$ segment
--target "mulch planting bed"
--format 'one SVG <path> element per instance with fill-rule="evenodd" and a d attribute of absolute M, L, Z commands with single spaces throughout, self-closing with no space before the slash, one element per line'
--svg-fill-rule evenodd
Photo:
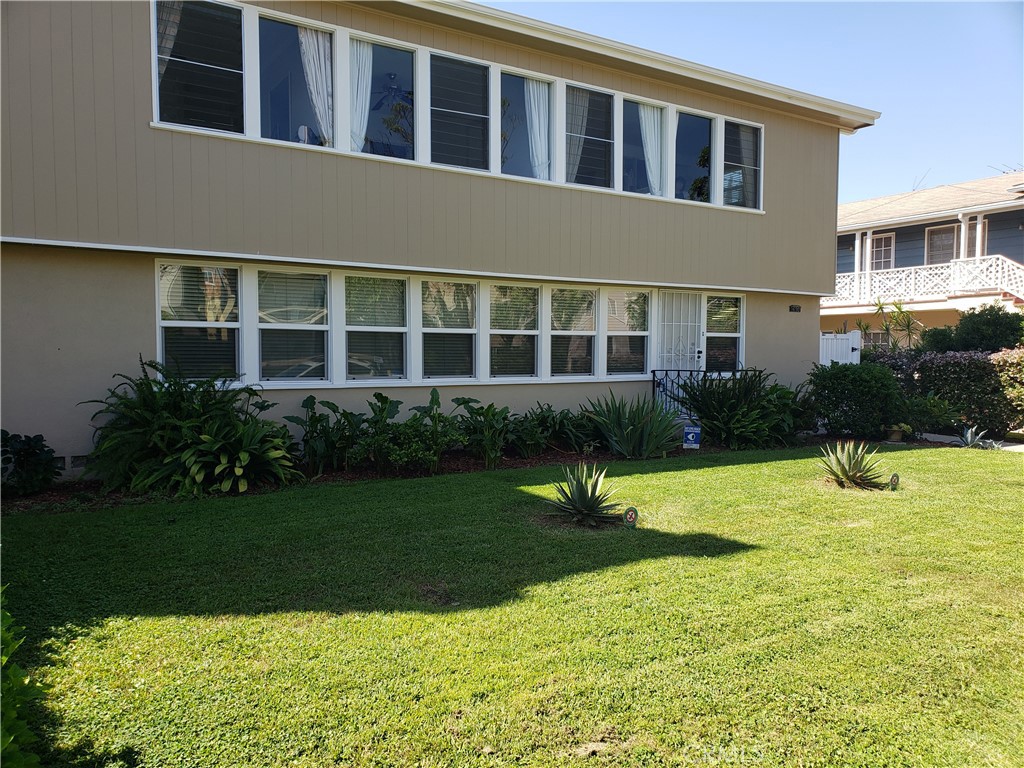
<path fill-rule="evenodd" d="M 96 480 L 74 480 L 59 483 L 49 490 L 22 498 L 4 496 L 0 502 L 0 513 L 5 515 L 28 512 L 42 514 L 102 508 L 169 500 L 167 496 L 156 494 L 141 496 L 120 492 L 103 493 L 101 483 Z M 504 456 L 498 470 L 517 469 L 574 464 L 583 461 L 604 465 L 621 459 L 609 452 L 597 451 L 585 456 L 553 449 L 549 449 L 534 457 Z M 485 471 L 483 460 L 464 451 L 453 451 L 442 458 L 440 475 Z M 360 467 L 341 472 L 329 472 L 309 480 L 310 483 L 356 482 L 383 478 L 371 467 Z M 706 455 L 723 452 L 722 448 L 703 446 L 698 449 L 678 448 L 667 455 L 674 456 L 685 454 Z M 804 445 L 818 445 L 834 441 L 834 438 L 816 435 L 805 438 Z M 906 443 L 917 447 L 948 447 L 948 444 L 920 440 Z M 277 491 L 277 485 L 250 489 L 249 495 Z M 424 476 L 422 473 L 397 473 L 384 478 Z"/>

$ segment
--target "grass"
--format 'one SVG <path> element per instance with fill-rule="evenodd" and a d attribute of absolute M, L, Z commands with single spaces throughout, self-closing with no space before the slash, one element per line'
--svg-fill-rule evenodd
<path fill-rule="evenodd" d="M 897 493 L 842 490 L 823 482 L 813 449 L 707 455 L 611 465 L 608 476 L 620 499 L 641 509 L 638 529 L 571 529 L 543 519 L 558 470 L 548 468 L 301 488 L 259 496 L 4 518 L 4 574 L 12 613 L 30 636 L 21 659 L 53 687 L 35 725 L 51 745 L 46 764 L 129 766 L 563 766 L 584 765 L 931 766 L 1020 766 L 1024 753 L 1021 513 L 1024 469 L 1021 454 L 945 449 L 895 449 L 878 455 L 903 478 Z"/>

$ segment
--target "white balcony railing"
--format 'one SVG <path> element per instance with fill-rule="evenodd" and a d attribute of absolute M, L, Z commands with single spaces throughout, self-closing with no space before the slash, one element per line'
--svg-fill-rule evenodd
<path fill-rule="evenodd" d="M 949 263 L 857 273 L 844 273 L 836 275 L 836 295 L 822 298 L 822 306 L 874 304 L 879 299 L 886 302 L 904 302 L 942 299 L 959 295 L 995 293 L 1009 293 L 1024 301 L 1024 266 L 1001 255 L 976 258 L 958 259 Z"/>

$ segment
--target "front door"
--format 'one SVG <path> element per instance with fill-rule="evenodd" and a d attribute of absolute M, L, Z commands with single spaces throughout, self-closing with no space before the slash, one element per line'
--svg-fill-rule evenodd
<path fill-rule="evenodd" d="M 662 290 L 660 294 L 660 340 L 656 368 L 666 370 L 704 370 L 703 330 L 703 303 L 701 294 L 695 292 Z"/>

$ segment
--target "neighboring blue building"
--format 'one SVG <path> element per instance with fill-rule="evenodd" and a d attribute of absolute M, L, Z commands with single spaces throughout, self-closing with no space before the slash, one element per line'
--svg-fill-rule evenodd
<path fill-rule="evenodd" d="M 928 328 L 956 323 L 960 311 L 999 301 L 1009 307 L 1024 306 L 1024 173 L 1019 172 L 840 205 L 837 212 L 836 295 L 821 299 L 821 330 L 852 329 L 858 319 L 871 323 L 877 301 L 902 303 Z"/>

